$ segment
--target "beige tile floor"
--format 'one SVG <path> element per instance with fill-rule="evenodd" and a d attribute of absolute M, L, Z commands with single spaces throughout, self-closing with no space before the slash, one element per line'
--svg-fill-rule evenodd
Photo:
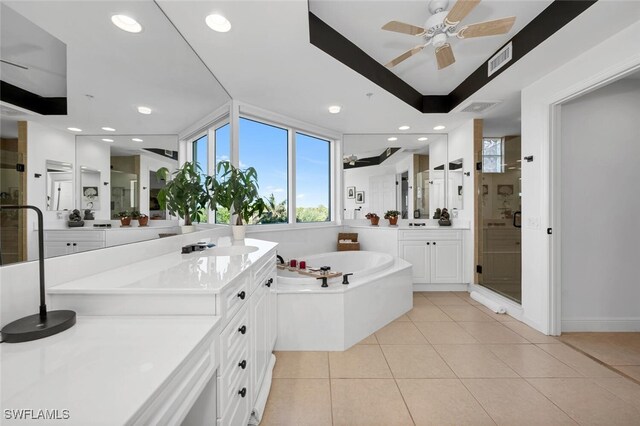
<path fill-rule="evenodd" d="M 562 335 L 560 339 L 571 346 L 580 350 L 603 363 L 608 365 L 640 383 L 640 333 L 617 332 L 613 333 L 609 332 L 590 333 L 566 333 Z"/>
<path fill-rule="evenodd" d="M 278 352 L 273 382 L 262 425 L 365 425 L 369 426 L 424 425 L 640 425 L 640 386 L 552 337 L 545 336 L 508 316 L 495 314 L 470 299 L 467 293 L 414 293 L 414 309 L 345 352 Z M 636 365 L 625 363 L 631 377 Z"/>

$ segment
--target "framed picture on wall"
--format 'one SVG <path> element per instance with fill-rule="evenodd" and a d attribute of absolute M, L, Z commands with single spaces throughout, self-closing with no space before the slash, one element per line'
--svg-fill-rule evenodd
<path fill-rule="evenodd" d="M 355 197 L 356 187 L 354 186 L 349 186 L 351 187 L 347 187 L 347 199 L 354 199 Z"/>
<path fill-rule="evenodd" d="M 357 191 L 355 195 L 355 203 L 358 204 L 364 204 L 365 194 L 365 192 L 363 191 Z"/>
<path fill-rule="evenodd" d="M 84 186 L 82 194 L 82 209 L 98 210 L 100 209 L 99 200 L 99 190 L 97 186 Z"/>

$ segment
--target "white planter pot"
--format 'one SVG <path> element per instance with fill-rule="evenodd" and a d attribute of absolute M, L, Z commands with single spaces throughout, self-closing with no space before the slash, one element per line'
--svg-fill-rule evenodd
<path fill-rule="evenodd" d="M 183 225 L 181 226 L 182 234 L 185 234 L 190 233 L 195 231 L 195 225 Z"/>
<path fill-rule="evenodd" d="M 232 228 L 233 236 L 235 240 L 241 240 L 245 238 L 246 230 L 246 225 L 233 225 Z"/>

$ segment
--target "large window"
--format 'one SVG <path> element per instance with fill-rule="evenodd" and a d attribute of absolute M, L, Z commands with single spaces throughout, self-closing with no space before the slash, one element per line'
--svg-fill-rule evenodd
<path fill-rule="evenodd" d="M 310 136 L 300 133 L 296 133 L 296 222 L 324 222 L 330 220 L 330 145 L 329 141 Z"/>
<path fill-rule="evenodd" d="M 205 134 L 194 140 L 192 144 L 193 152 L 193 162 L 199 166 L 203 175 L 206 176 L 208 175 L 208 138 L 207 134 Z"/>
<path fill-rule="evenodd" d="M 262 217 L 253 219 L 251 223 L 288 223 L 288 130 L 242 117 L 239 122 L 239 168 L 254 167 L 258 175 L 259 193 L 266 199 L 268 210 Z"/>
<path fill-rule="evenodd" d="M 224 125 L 215 129 L 214 133 L 215 137 L 215 167 L 216 177 L 221 177 L 217 175 L 217 165 L 221 162 L 226 161 L 230 161 L 231 151 L 230 128 L 229 122 Z M 226 224 L 230 223 L 230 213 L 228 209 L 224 208 L 219 208 L 216 210 L 215 221 L 217 223 Z"/>
<path fill-rule="evenodd" d="M 504 162 L 503 160 L 504 156 L 503 141 L 501 138 L 483 138 L 482 159 L 482 165 L 483 173 L 504 173 Z"/>

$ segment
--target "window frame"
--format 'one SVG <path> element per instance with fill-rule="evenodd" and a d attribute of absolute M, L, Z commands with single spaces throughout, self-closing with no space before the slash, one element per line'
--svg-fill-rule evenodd
<path fill-rule="evenodd" d="M 333 201 L 333 189 L 334 185 L 333 170 L 333 141 L 328 138 L 315 135 L 309 132 L 299 130 L 295 130 L 293 137 L 294 152 L 293 153 L 293 162 L 296 163 L 297 157 L 297 135 L 299 134 L 320 140 L 328 143 L 329 147 L 328 154 L 328 171 L 327 169 L 328 177 L 328 219 L 321 222 L 298 222 L 296 217 L 297 203 L 297 193 L 295 199 L 296 201 L 294 209 L 294 218 L 293 223 L 305 225 L 308 224 L 325 224 L 334 222 Z M 297 164 L 292 175 L 294 180 L 297 179 Z"/>

